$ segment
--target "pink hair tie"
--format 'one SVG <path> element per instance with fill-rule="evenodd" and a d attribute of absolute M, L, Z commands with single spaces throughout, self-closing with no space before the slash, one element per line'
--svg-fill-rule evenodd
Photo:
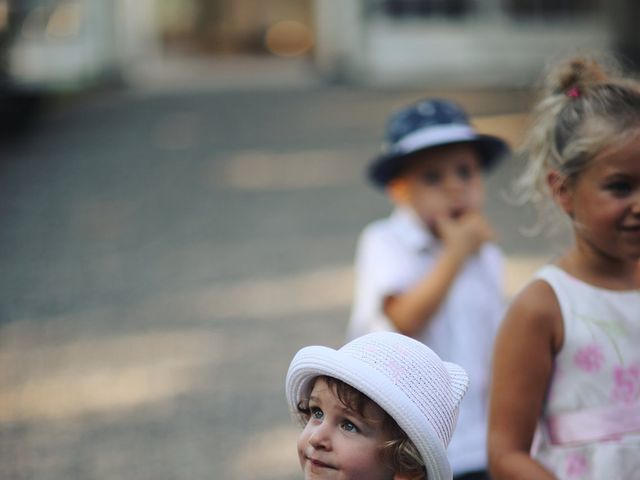
<path fill-rule="evenodd" d="M 571 98 L 576 99 L 574 98 L 578 98 L 581 96 L 581 92 L 579 88 L 575 86 L 573 87 L 572 87 L 566 91 L 566 95 Z"/>

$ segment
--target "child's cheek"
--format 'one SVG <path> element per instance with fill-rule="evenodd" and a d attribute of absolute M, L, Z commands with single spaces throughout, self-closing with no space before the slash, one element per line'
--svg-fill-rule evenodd
<path fill-rule="evenodd" d="M 481 184 L 471 186 L 468 190 L 468 205 L 470 210 L 479 210 L 483 208 L 485 200 L 485 192 L 484 188 Z"/>
<path fill-rule="evenodd" d="M 450 206 L 446 199 L 439 196 L 432 196 L 421 199 L 420 205 L 417 205 L 418 209 L 422 211 L 422 218 L 431 221 L 441 217 L 449 215 Z"/>

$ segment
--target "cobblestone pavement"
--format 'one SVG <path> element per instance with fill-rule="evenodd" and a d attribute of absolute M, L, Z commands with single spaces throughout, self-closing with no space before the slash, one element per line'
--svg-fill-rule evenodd
<path fill-rule="evenodd" d="M 388 212 L 386 200 L 361 180 L 362 168 L 378 147 L 383 117 L 391 109 L 425 94 L 446 94 L 466 104 L 484 130 L 496 130 L 517 140 L 530 99 L 528 92 L 474 92 L 378 91 L 307 85 L 302 88 L 264 88 L 112 92 L 79 99 L 49 110 L 30 134 L 0 148 L 0 478 L 7 480 L 130 479 L 226 479 L 285 480 L 299 478 L 295 447 L 297 431 L 284 403 L 283 381 L 288 363 L 296 349 L 308 344 L 340 345 L 348 312 L 352 278 L 351 262 L 357 234 L 365 223 Z M 548 255 L 548 245 L 521 237 L 514 226 L 522 217 L 498 195 L 513 174 L 515 166 L 506 164 L 490 177 L 490 212 L 509 257 L 510 289 L 515 290 L 530 271 Z"/>

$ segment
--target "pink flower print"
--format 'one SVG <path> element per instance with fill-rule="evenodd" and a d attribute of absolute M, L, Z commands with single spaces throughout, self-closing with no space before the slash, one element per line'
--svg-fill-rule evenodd
<path fill-rule="evenodd" d="M 574 362 L 577 368 L 589 373 L 594 373 L 600 370 L 604 362 L 604 355 L 599 344 L 593 343 L 580 348 L 574 355 Z"/>
<path fill-rule="evenodd" d="M 588 463 L 587 459 L 582 453 L 573 452 L 569 453 L 565 459 L 565 463 L 566 473 L 569 478 L 580 478 L 588 472 Z"/>
<path fill-rule="evenodd" d="M 630 403 L 636 401 L 640 396 L 640 367 L 637 365 L 632 365 L 627 368 L 621 366 L 615 367 L 613 373 L 614 385 L 612 393 L 612 399 L 617 402 Z"/>

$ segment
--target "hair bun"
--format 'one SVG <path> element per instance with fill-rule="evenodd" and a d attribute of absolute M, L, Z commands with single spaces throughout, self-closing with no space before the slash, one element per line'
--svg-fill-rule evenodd
<path fill-rule="evenodd" d="M 588 86 L 606 81 L 608 76 L 600 64 L 595 59 L 584 57 L 577 57 L 560 66 L 555 74 L 550 76 L 550 89 L 556 93 L 564 93 L 573 88 L 577 88 L 582 91 Z"/>

